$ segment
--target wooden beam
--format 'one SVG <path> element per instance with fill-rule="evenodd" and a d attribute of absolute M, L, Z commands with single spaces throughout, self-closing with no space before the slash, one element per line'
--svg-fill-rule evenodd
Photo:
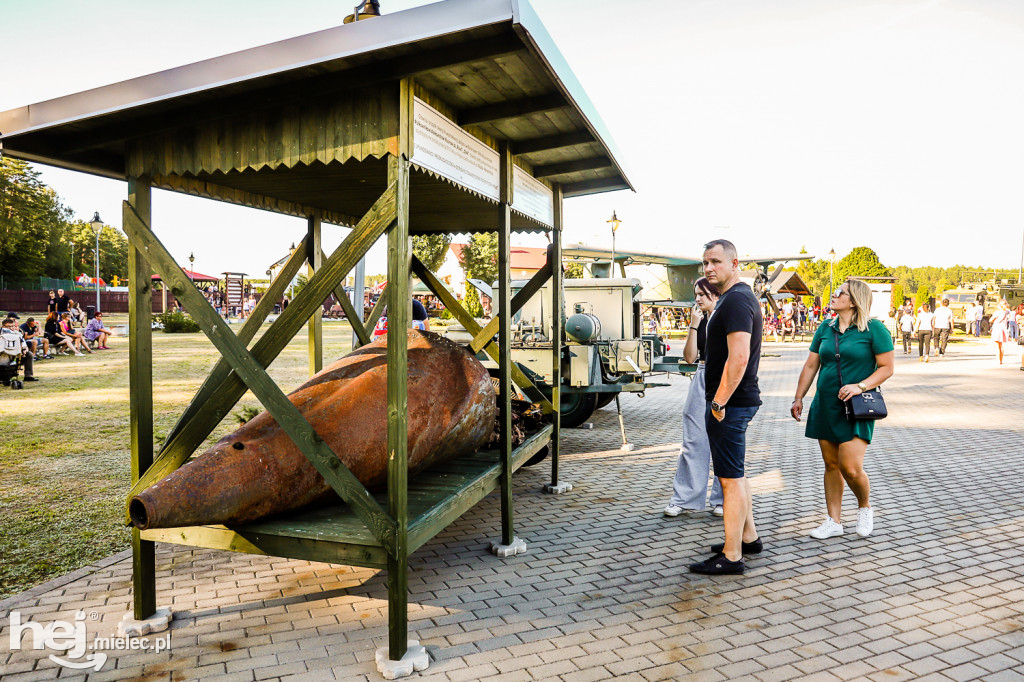
<path fill-rule="evenodd" d="M 387 291 L 388 309 L 387 360 L 387 443 L 388 509 L 396 524 L 393 545 L 388 554 L 389 660 L 401 660 L 407 652 L 408 638 L 408 525 L 408 330 L 411 326 L 412 310 L 410 267 L 412 248 L 409 226 L 410 197 L 409 186 L 410 162 L 413 146 L 413 81 L 407 77 L 399 83 L 399 155 L 388 157 L 388 184 L 396 187 L 396 219 L 388 230 Z"/>
<path fill-rule="evenodd" d="M 570 197 L 616 190 L 630 188 L 621 175 L 608 178 L 599 178 L 571 183 L 563 185 L 563 197 L 568 198 Z"/>
<path fill-rule="evenodd" d="M 502 544 L 509 545 L 514 541 L 514 528 L 512 486 L 512 393 L 511 370 L 513 363 L 511 352 L 511 222 L 511 205 L 513 201 L 513 164 L 508 142 L 502 140 L 499 144 L 499 196 L 497 242 L 498 248 L 498 317 L 500 321 L 498 360 L 499 457 L 502 469 L 500 481 L 501 493 Z"/>
<path fill-rule="evenodd" d="M 553 215 L 552 241 L 548 254 L 548 263 L 554 265 L 551 290 L 552 294 L 551 309 L 552 327 L 550 336 L 553 350 L 552 363 L 552 383 L 551 402 L 553 409 L 551 414 L 552 432 L 550 451 L 552 474 L 551 485 L 556 487 L 559 483 L 560 432 L 560 411 L 563 319 L 564 313 L 562 250 L 563 209 L 561 185 L 555 183 L 552 189 Z"/>
<path fill-rule="evenodd" d="M 379 295 L 377 301 L 372 308 L 367 320 L 365 327 L 372 340 L 372 332 L 383 314 L 387 304 L 387 283 Z"/>
<path fill-rule="evenodd" d="M 528 301 L 535 293 L 541 289 L 551 276 L 551 264 L 549 251 L 549 259 L 541 269 L 537 271 L 524 287 L 513 296 L 511 303 L 511 315 L 515 315 Z M 475 335 L 470 344 L 470 348 L 474 354 L 490 343 L 494 335 L 498 332 L 500 323 L 500 315 L 492 318 L 479 334 Z"/>
<path fill-rule="evenodd" d="M 331 450 L 309 423 L 266 372 L 265 367 L 250 353 L 175 262 L 170 254 L 128 202 L 125 202 L 124 230 L 146 255 L 165 283 L 169 284 L 172 294 L 182 302 L 207 336 L 265 408 L 333 489 L 348 505 L 385 547 L 392 546 L 395 530 L 395 522 Z"/>
<path fill-rule="evenodd" d="M 339 302 L 354 332 L 359 340 L 359 346 L 365 345 L 370 342 L 370 339 L 362 318 L 363 316 L 362 311 L 357 312 L 354 306 L 349 298 L 346 294 L 343 284 L 339 284 L 339 287 L 334 290 L 334 296 Z M 325 259 L 321 250 L 321 261 Z M 361 302 L 359 307 L 362 308 Z"/>
<path fill-rule="evenodd" d="M 153 436 L 152 337 L 152 271 L 144 255 L 145 251 L 137 241 L 130 241 L 128 258 L 129 296 L 129 413 L 132 481 L 136 482 L 152 467 L 154 446 Z M 137 529 L 132 530 L 133 579 L 133 611 L 136 619 L 147 619 L 156 612 L 155 547 L 153 542 L 142 540 Z M 128 196 L 147 220 L 151 220 L 151 189 L 148 179 L 131 177 L 128 183 Z"/>
<path fill-rule="evenodd" d="M 571 132 L 524 140 L 514 142 L 514 149 L 517 155 L 525 155 L 539 152 L 548 151 L 590 143 L 595 141 L 594 137 L 588 130 L 581 130 Z"/>
<path fill-rule="evenodd" d="M 383 233 L 395 216 L 395 187 L 387 189 L 337 249 L 268 330 L 253 346 L 252 354 L 265 368 L 271 363 L 305 324 L 315 307 L 319 305 Z M 129 493 L 129 498 L 148 487 L 180 466 L 216 427 L 247 390 L 246 384 L 233 372 L 225 359 L 221 358 L 217 363 L 228 368 L 226 377 L 217 385 L 207 401 L 174 441 L 166 446 L 152 466 Z"/>
<path fill-rule="evenodd" d="M 307 341 L 309 368 L 309 375 L 313 376 L 323 368 L 323 310 L 321 304 L 312 314 L 307 325 Z M 307 234 L 303 245 L 306 250 L 307 274 L 308 279 L 312 279 L 315 273 L 321 266 L 322 260 L 321 237 L 321 222 L 319 214 L 315 213 L 307 218 Z"/>
<path fill-rule="evenodd" d="M 412 260 L 412 269 L 415 275 L 420 278 L 470 334 L 477 336 L 483 328 L 465 309 L 460 303 L 435 276 L 413 255 Z M 512 379 L 534 403 L 538 404 L 544 413 L 550 413 L 552 408 L 549 400 L 514 362 L 511 367 Z M 497 363 L 498 352 L 493 343 L 488 345 L 482 350 Z"/>
<path fill-rule="evenodd" d="M 304 240 L 292 253 L 281 270 L 256 305 L 237 333 L 238 338 L 246 345 L 254 338 L 279 298 L 280 299 L 306 259 Z M 160 458 L 169 450 L 179 450 L 179 435 L 186 429 L 199 414 L 209 411 L 209 402 L 220 387 L 229 377 L 232 371 L 229 364 L 221 359 L 204 382 L 165 439 Z M 130 522 L 127 512 L 127 502 L 135 494 L 145 488 L 133 487 L 126 501 L 125 520 Z M 218 417 L 217 422 L 225 416 L 230 406 Z M 160 476 L 173 472 L 173 468 Z M 163 286 L 165 294 L 167 289 Z"/>
<path fill-rule="evenodd" d="M 548 177 L 572 173 L 605 168 L 612 165 L 611 161 L 608 157 L 602 156 L 582 159 L 566 162 L 535 166 L 533 174 L 535 178 L 539 178 Z"/>
<path fill-rule="evenodd" d="M 561 93 L 557 92 L 515 100 L 505 101 L 464 110 L 459 113 L 458 122 L 462 126 L 494 122 L 499 120 L 555 110 L 568 107 L 569 103 Z"/>

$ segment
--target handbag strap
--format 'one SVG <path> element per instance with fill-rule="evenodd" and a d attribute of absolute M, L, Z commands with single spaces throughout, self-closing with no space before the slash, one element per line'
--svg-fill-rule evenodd
<path fill-rule="evenodd" d="M 840 388 L 845 385 L 842 377 L 840 355 L 838 341 L 839 343 L 839 334 L 836 328 L 833 327 L 835 347 L 835 355 L 837 367 L 837 372 L 840 384 Z"/>

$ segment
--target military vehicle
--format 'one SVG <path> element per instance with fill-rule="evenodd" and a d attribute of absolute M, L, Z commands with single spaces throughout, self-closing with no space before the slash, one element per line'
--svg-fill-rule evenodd
<path fill-rule="evenodd" d="M 954 313 L 954 328 L 968 330 L 968 322 L 965 318 L 965 311 L 973 302 L 983 305 L 983 314 L 981 332 L 986 335 L 990 330 L 990 317 L 997 310 L 1000 300 L 1005 299 L 1012 308 L 1024 302 L 1024 284 L 1018 283 L 1015 278 L 1005 278 L 980 281 L 965 281 L 955 288 L 943 292 L 941 298 L 949 298 L 949 307 Z M 968 275 L 975 273 L 964 273 Z"/>

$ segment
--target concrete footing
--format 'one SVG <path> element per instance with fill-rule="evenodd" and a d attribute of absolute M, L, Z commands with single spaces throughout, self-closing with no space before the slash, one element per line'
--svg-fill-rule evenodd
<path fill-rule="evenodd" d="M 388 647 L 378 648 L 375 653 L 375 658 L 377 669 L 385 679 L 391 680 L 410 675 L 415 671 L 423 671 L 428 667 L 430 659 L 424 646 L 420 646 L 418 640 L 408 640 L 406 654 L 399 660 L 390 660 Z"/>
<path fill-rule="evenodd" d="M 512 543 L 505 545 L 497 541 L 492 541 L 490 549 L 492 553 L 499 557 L 504 558 L 514 556 L 522 553 L 526 553 L 527 547 L 525 540 L 514 536 Z"/>
<path fill-rule="evenodd" d="M 542 487 L 543 492 L 550 494 L 560 494 L 568 492 L 573 489 L 573 484 L 566 482 L 560 481 L 556 484 L 547 484 Z"/>
<path fill-rule="evenodd" d="M 130 611 L 124 615 L 118 625 L 118 637 L 140 637 L 168 629 L 170 622 L 173 618 L 173 612 L 168 608 L 158 608 L 154 614 L 148 618 L 140 620 L 135 619 L 134 612 Z"/>

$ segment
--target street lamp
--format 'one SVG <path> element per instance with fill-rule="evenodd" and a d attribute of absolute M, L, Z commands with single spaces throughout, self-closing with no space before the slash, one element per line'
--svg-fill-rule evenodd
<path fill-rule="evenodd" d="M 194 283 L 194 269 L 193 271 L 194 263 L 194 252 L 190 252 L 189 260 L 190 264 L 190 272 L 189 270 L 190 282 Z"/>
<path fill-rule="evenodd" d="M 96 308 L 95 312 L 100 312 L 100 293 L 99 254 L 99 237 L 103 228 L 103 224 L 97 210 L 90 223 L 96 238 L 95 254 L 96 280 Z"/>
<path fill-rule="evenodd" d="M 834 262 L 836 255 L 834 248 L 829 251 L 828 255 L 830 260 L 830 289 L 829 287 L 830 302 L 833 293 L 834 287 Z"/>
<path fill-rule="evenodd" d="M 616 211 L 613 210 L 612 218 L 605 222 L 612 224 L 612 243 L 611 266 L 611 271 L 610 276 L 614 276 L 615 250 L 615 240 L 616 232 L 622 221 L 617 218 Z"/>

